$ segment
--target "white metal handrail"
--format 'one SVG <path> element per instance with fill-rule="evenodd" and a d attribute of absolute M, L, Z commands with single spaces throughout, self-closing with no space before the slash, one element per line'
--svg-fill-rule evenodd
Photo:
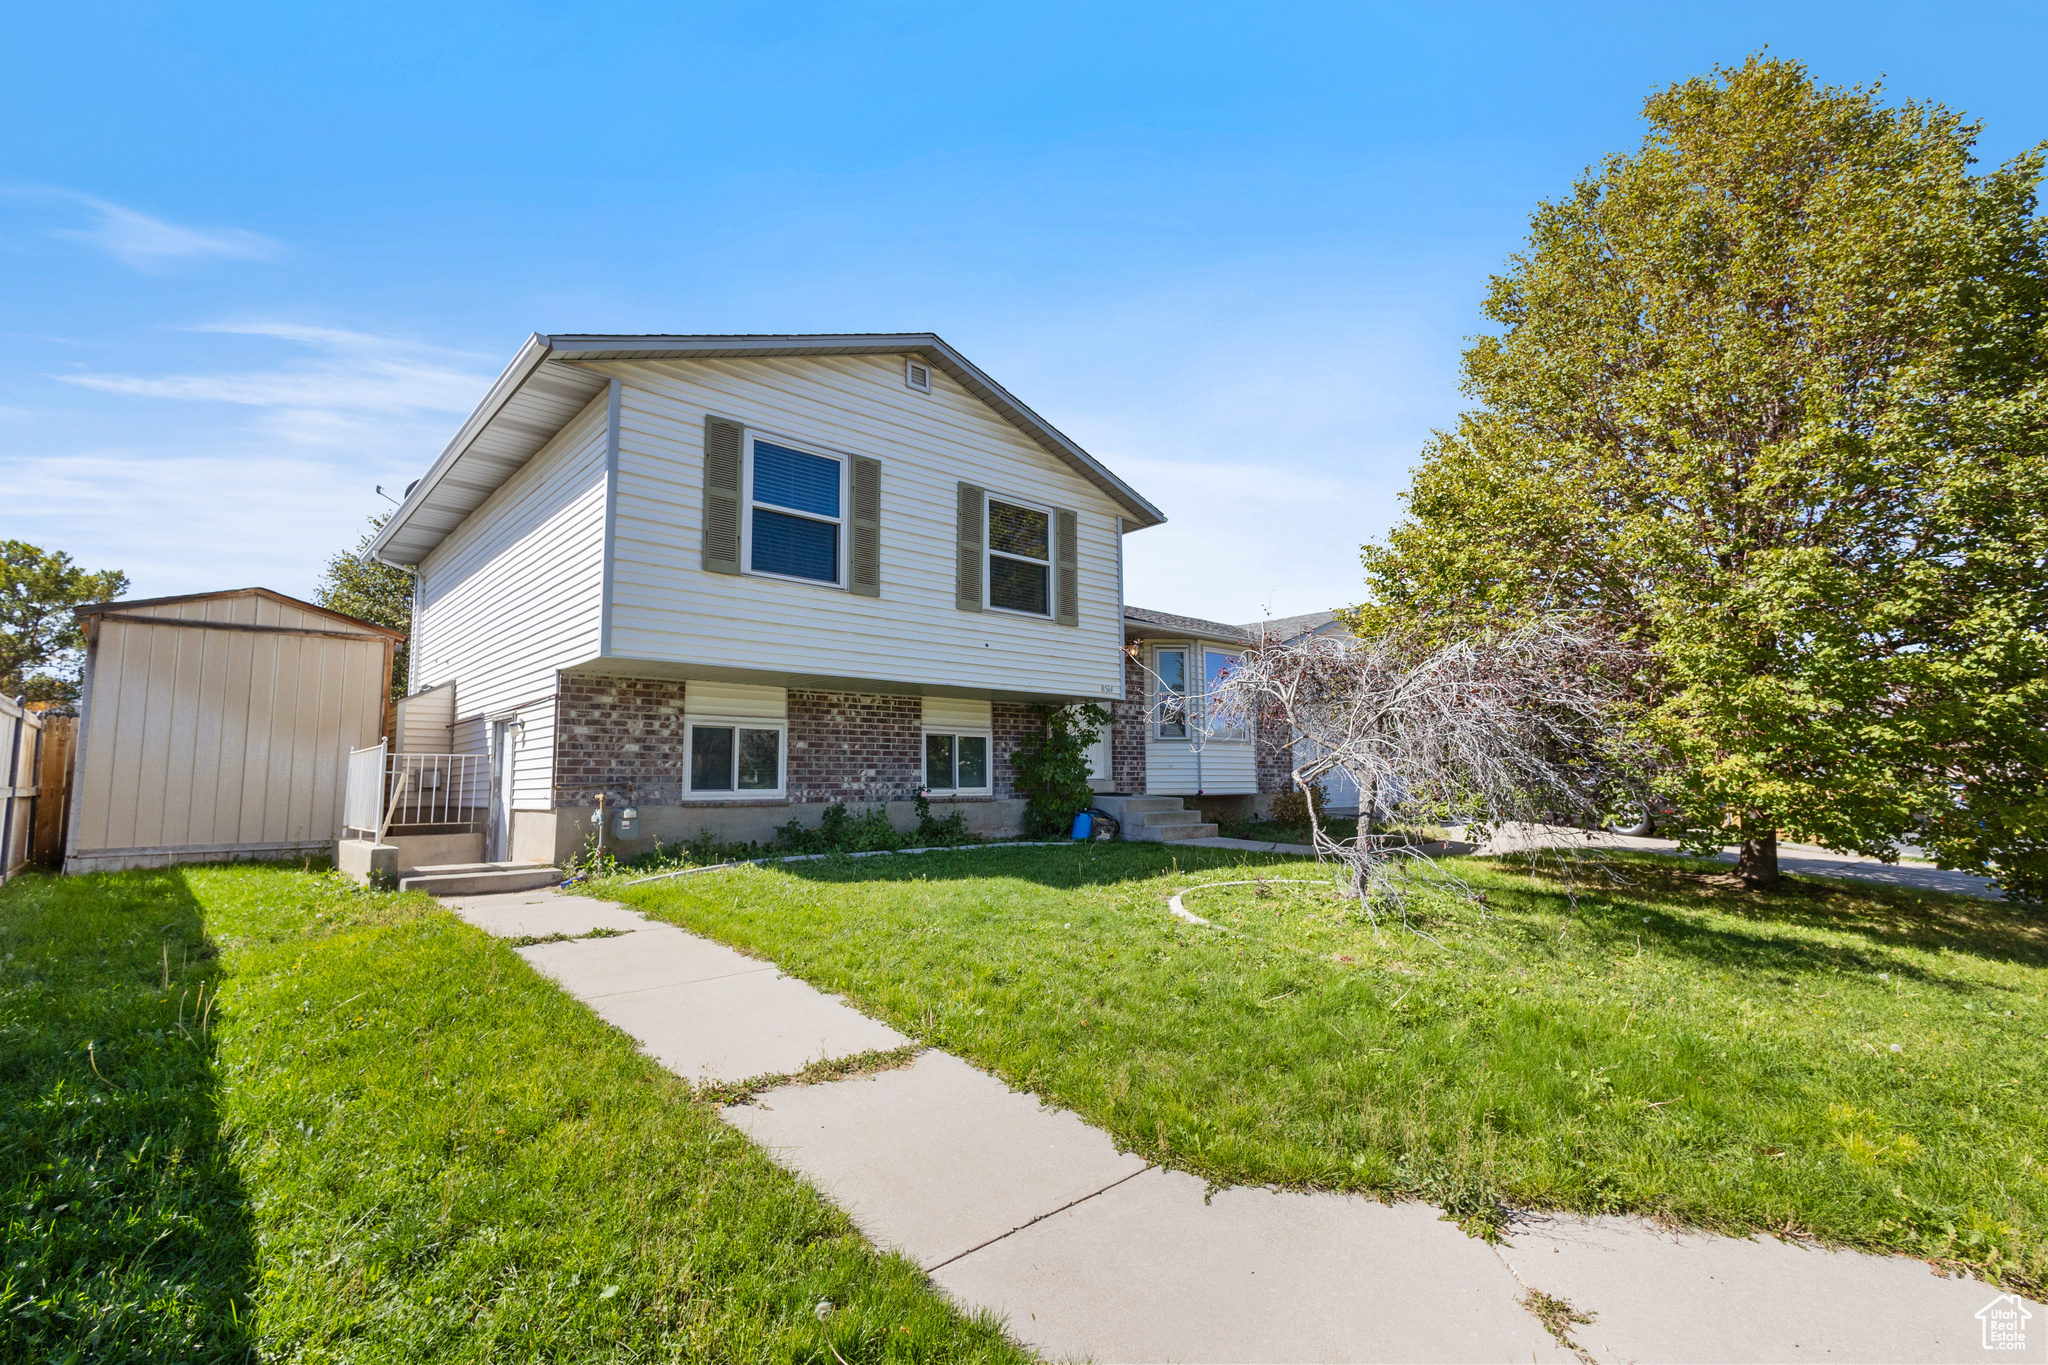
<path fill-rule="evenodd" d="M 483 825 L 489 807 L 488 754 L 389 753 L 387 743 L 351 752 L 343 819 L 347 830 L 372 835 L 381 842 L 392 825 Z"/>

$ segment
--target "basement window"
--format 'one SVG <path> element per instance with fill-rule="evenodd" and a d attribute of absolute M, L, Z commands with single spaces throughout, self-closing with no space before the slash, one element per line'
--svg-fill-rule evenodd
<path fill-rule="evenodd" d="M 932 794 L 985 794 L 990 791 L 989 764 L 991 737 L 986 733 L 951 733 L 926 730 L 924 734 L 925 748 L 925 788 Z"/>
<path fill-rule="evenodd" d="M 692 718 L 688 726 L 686 765 L 691 796 L 718 798 L 770 798 L 784 795 L 783 762 L 786 729 L 785 725 Z"/>

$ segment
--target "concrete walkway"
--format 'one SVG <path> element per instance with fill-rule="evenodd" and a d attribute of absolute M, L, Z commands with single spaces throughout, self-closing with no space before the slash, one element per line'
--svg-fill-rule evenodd
<path fill-rule="evenodd" d="M 1780 846 L 1780 869 L 1787 873 L 1855 879 L 1893 886 L 1996 899 L 2001 895 L 1989 879 L 1920 862 L 1885 863 L 1862 855 L 1840 853 L 1813 845 L 1784 844 Z M 1676 841 L 1579 830 L 1563 831 L 1562 841 L 1573 841 L 1586 848 L 1615 848 L 1676 855 Z M 1225 838 L 1178 840 L 1176 846 L 1222 848 L 1313 857 L 1312 846 Z M 1430 848 L 1432 855 L 1475 851 L 1480 857 L 1532 847 L 1533 837 L 1509 834 L 1475 849 L 1468 845 L 1444 845 Z M 1732 846 L 1715 855 L 1723 862 L 1734 864 L 1737 852 Z"/>
<path fill-rule="evenodd" d="M 904 1067 L 824 1084 L 780 1086 L 723 1112 L 728 1120 L 839 1204 L 871 1240 L 915 1259 L 957 1303 L 1003 1314 L 1013 1336 L 1049 1358 L 1125 1362 L 1574 1361 L 1522 1303 L 1534 1288 L 1594 1317 L 1572 1331 L 1584 1358 L 1602 1361 L 2048 1361 L 2048 1305 L 2030 1304 L 2024 1349 L 1985 1352 L 1977 1312 L 1999 1296 L 1985 1284 L 1939 1277 L 1918 1261 L 1823 1251 L 1777 1241 L 1670 1235 L 1632 1220 L 1560 1218 L 1531 1222 L 1498 1249 L 1466 1236 L 1427 1205 L 1243 1187 L 1207 1193 L 1202 1181 L 1118 1151 L 1108 1136 L 940 1051 L 926 1050 Z M 611 904 L 549 891 L 451 899 L 451 909 L 488 932 L 510 937 L 614 931 L 618 936 L 527 945 L 518 952 L 678 1074 L 698 1083 L 790 1074 L 815 1061 L 904 1046 L 911 1040 L 762 961 Z"/>

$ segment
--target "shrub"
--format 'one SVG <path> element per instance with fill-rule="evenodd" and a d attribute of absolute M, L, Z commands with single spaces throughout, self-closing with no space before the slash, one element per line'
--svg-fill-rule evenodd
<path fill-rule="evenodd" d="M 912 838 L 916 846 L 923 847 L 964 845 L 979 842 L 979 838 L 967 829 L 964 812 L 955 807 L 944 818 L 933 818 L 926 792 L 919 791 L 915 798 L 915 807 L 920 821 Z"/>
<path fill-rule="evenodd" d="M 827 807 L 815 829 L 805 829 L 796 818 L 776 829 L 775 851 L 792 853 L 843 853 L 893 850 L 909 846 L 905 836 L 892 825 L 884 808 L 877 806 L 857 816 L 851 813 L 844 802 L 835 802 Z"/>
<path fill-rule="evenodd" d="M 1310 824 L 1311 809 L 1318 820 L 1322 819 L 1327 803 L 1327 797 L 1320 783 L 1310 783 L 1306 792 L 1298 787 L 1275 795 L 1271 802 L 1270 817 L 1275 824 L 1290 828 L 1307 828 Z"/>
<path fill-rule="evenodd" d="M 1068 831 L 1076 814 L 1092 805 L 1093 791 L 1089 784 L 1086 751 L 1100 727 L 1110 722 L 1110 713 L 1096 704 L 1083 704 L 1072 707 L 1039 707 L 1046 728 L 1039 745 L 1012 755 L 1017 787 L 1027 796 L 1026 829 L 1036 835 L 1061 835 Z"/>

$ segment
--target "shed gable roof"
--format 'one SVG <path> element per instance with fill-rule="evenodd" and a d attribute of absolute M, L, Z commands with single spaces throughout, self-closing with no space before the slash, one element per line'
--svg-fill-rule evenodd
<path fill-rule="evenodd" d="M 395 640 L 405 640 L 405 632 L 332 610 L 262 587 L 248 588 L 138 599 L 117 599 L 73 607 L 74 614 L 81 617 L 126 613 L 140 609 L 182 605 L 189 603 L 255 597 L 261 597 L 282 605 Z"/>
<path fill-rule="evenodd" d="M 1097 460 L 997 384 L 934 333 L 814 335 L 532 335 L 371 544 L 370 555 L 401 567 L 416 565 L 608 384 L 608 376 L 582 367 L 594 361 L 904 354 L 921 356 L 1122 507 L 1139 528 L 1163 523 L 1165 515 Z"/>

